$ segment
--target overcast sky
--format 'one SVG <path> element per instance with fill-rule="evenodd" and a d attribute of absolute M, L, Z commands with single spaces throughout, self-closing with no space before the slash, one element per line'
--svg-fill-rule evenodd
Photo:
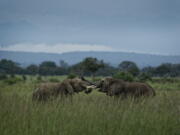
<path fill-rule="evenodd" d="M 39 52 L 52 52 L 59 53 L 73 51 L 119 51 L 136 52 L 160 54 L 180 55 L 180 0 L 0 0 L 0 50 L 24 51 Z"/>

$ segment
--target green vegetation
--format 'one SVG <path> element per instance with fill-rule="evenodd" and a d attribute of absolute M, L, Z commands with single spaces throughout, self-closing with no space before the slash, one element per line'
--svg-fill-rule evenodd
<path fill-rule="evenodd" d="M 2 78 L 1 75 L 4 74 L 8 74 L 15 75 L 13 74 L 26 75 L 41 75 L 45 76 L 52 75 L 54 76 L 59 75 L 63 75 L 74 74 L 82 76 L 93 76 L 91 77 L 100 76 L 113 76 L 119 72 L 124 72 L 129 73 L 133 75 L 133 77 L 137 77 L 139 76 L 142 78 L 138 79 L 144 81 L 148 80 L 147 76 L 160 77 L 180 77 L 180 64 L 178 64 L 164 63 L 156 67 L 145 67 L 141 69 L 134 62 L 130 61 L 121 61 L 118 67 L 114 67 L 111 65 L 95 58 L 89 57 L 87 57 L 80 62 L 76 64 L 69 66 L 65 61 L 61 60 L 58 64 L 52 61 L 45 61 L 43 62 L 39 65 L 35 65 L 33 64 L 26 67 L 21 67 L 20 64 L 13 62 L 14 61 L 4 59 L 0 60 L 0 79 Z"/>
<path fill-rule="evenodd" d="M 124 61 L 120 63 L 119 66 L 118 66 L 121 71 L 128 72 L 132 74 L 133 76 L 137 76 L 139 73 L 140 72 L 138 66 L 137 67 L 136 63 L 129 61 Z"/>
<path fill-rule="evenodd" d="M 22 81 L 22 79 L 18 77 L 11 77 L 6 79 L 5 78 L 4 83 L 8 85 L 12 85 L 18 82 Z"/>
<path fill-rule="evenodd" d="M 113 78 L 125 80 L 124 81 L 132 82 L 134 79 L 135 81 L 135 79 L 131 73 L 129 72 L 117 72 L 113 77 Z"/>
<path fill-rule="evenodd" d="M 38 77 L 37 75 L 37 81 L 39 82 L 43 81 L 42 78 L 43 77 L 39 75 Z"/>
<path fill-rule="evenodd" d="M 77 77 L 76 74 L 70 73 L 67 77 L 68 79 L 72 79 L 76 77 Z"/>
<path fill-rule="evenodd" d="M 58 99 L 44 103 L 32 102 L 32 93 L 37 84 L 37 76 L 26 76 L 26 80 L 21 79 L 12 85 L 7 84 L 4 80 L 0 80 L 0 135 L 58 135 L 56 134 L 64 135 L 77 135 L 81 134 L 90 135 L 141 135 L 139 134 L 148 135 L 179 135 L 180 133 L 180 79 L 178 78 L 152 78 L 152 81 L 147 82 L 156 89 L 156 97 L 145 99 L 139 99 L 138 101 L 134 101 L 131 99 L 122 100 L 114 99 L 96 91 L 89 95 L 82 93 L 74 95 L 72 103 L 69 98 L 63 99 Z M 48 81 L 53 79 L 62 80 L 68 77 L 66 76 L 41 76 L 41 80 Z M 14 78 L 21 78 L 23 77 L 17 76 Z"/>
<path fill-rule="evenodd" d="M 7 79 L 7 75 L 5 73 L 1 73 L 0 76 L 0 80 L 2 80 Z"/>
<path fill-rule="evenodd" d="M 151 75 L 150 75 L 147 73 L 142 72 L 142 74 L 141 72 L 138 76 L 138 80 L 141 82 L 152 81 L 152 79 Z"/>
<path fill-rule="evenodd" d="M 81 64 L 84 68 L 85 73 L 86 72 L 90 72 L 93 77 L 94 77 L 95 74 L 99 69 L 104 67 L 104 62 L 102 61 L 100 61 L 95 58 L 87 57 L 89 58 L 84 59 L 81 63 Z"/>
<path fill-rule="evenodd" d="M 50 78 L 49 81 L 50 82 L 60 82 L 58 79 L 54 78 Z"/>

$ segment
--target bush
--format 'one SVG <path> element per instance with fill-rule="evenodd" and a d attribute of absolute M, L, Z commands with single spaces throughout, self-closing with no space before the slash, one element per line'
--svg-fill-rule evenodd
<path fill-rule="evenodd" d="M 12 85 L 18 82 L 22 81 L 22 79 L 16 77 L 12 78 L 9 78 L 3 81 L 9 85 Z"/>
<path fill-rule="evenodd" d="M 179 79 L 178 78 L 166 77 L 161 77 L 159 78 L 153 78 L 152 81 L 154 83 L 164 83 L 162 84 L 167 83 L 179 83 Z"/>
<path fill-rule="evenodd" d="M 13 74 L 10 75 L 11 78 L 15 78 L 15 75 Z"/>
<path fill-rule="evenodd" d="M 72 79 L 77 77 L 78 76 L 72 73 L 67 76 L 68 79 Z"/>
<path fill-rule="evenodd" d="M 133 75 L 131 73 L 127 72 L 117 72 L 114 76 L 113 74 L 113 78 L 119 79 L 123 79 L 121 80 L 132 82 L 134 79 Z"/>
<path fill-rule="evenodd" d="M 22 78 L 25 82 L 27 79 L 28 78 L 24 75 L 23 74 Z"/>
<path fill-rule="evenodd" d="M 50 77 L 49 82 L 61 82 L 56 78 L 51 78 Z"/>
<path fill-rule="evenodd" d="M 41 76 L 37 76 L 37 81 L 42 81 L 42 77 Z"/>
<path fill-rule="evenodd" d="M 147 73 L 141 73 L 138 77 L 138 81 L 144 82 L 147 81 L 152 81 L 152 77 Z"/>
<path fill-rule="evenodd" d="M 95 77 L 91 79 L 93 80 L 91 81 L 96 82 L 101 80 L 101 78 L 99 77 Z"/>
<path fill-rule="evenodd" d="M 38 75 L 35 82 L 38 83 L 43 83 L 48 81 L 46 79 L 46 81 L 42 79 L 44 78 L 40 75 Z"/>
<path fill-rule="evenodd" d="M 0 75 L 0 80 L 2 80 L 7 79 L 7 75 L 3 73 L 1 74 Z"/>

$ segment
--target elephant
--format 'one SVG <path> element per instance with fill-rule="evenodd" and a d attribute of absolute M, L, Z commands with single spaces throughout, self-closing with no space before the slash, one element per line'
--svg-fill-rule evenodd
<path fill-rule="evenodd" d="M 33 101 L 36 100 L 41 101 L 45 101 L 51 97 L 54 96 L 54 98 L 57 94 L 58 89 L 61 87 L 61 83 L 51 83 L 47 82 L 49 83 L 41 83 L 35 91 L 33 92 L 32 97 Z"/>
<path fill-rule="evenodd" d="M 120 79 L 108 78 L 106 78 L 102 80 L 97 84 L 96 88 L 99 88 L 99 91 L 102 92 L 106 93 L 108 96 L 125 97 L 123 98 L 130 97 L 134 97 L 149 96 L 155 96 L 155 90 L 149 85 L 145 83 L 135 82 L 126 82 Z"/>
<path fill-rule="evenodd" d="M 34 100 L 45 101 L 50 98 L 52 97 L 56 97 L 60 96 L 62 97 L 67 96 L 71 96 L 75 93 L 78 93 L 82 91 L 86 91 L 84 92 L 87 93 L 94 87 L 92 83 L 86 80 L 82 77 L 81 78 L 67 79 L 60 83 L 44 83 L 39 85 L 39 86 L 33 93 L 32 99 Z"/>

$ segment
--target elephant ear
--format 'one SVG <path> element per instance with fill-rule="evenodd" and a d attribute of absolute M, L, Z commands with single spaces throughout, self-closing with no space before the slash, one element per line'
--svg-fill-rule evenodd
<path fill-rule="evenodd" d="M 66 83 L 66 90 L 68 94 L 73 94 L 74 92 L 74 90 L 71 84 L 70 83 Z"/>
<path fill-rule="evenodd" d="M 107 90 L 107 95 L 112 96 L 119 95 L 125 93 L 125 83 L 122 81 L 118 80 L 114 80 L 110 82 L 112 83 L 109 84 L 108 92 Z"/>
<path fill-rule="evenodd" d="M 113 82 L 112 83 L 112 79 L 108 78 L 106 78 L 103 83 L 102 86 L 103 91 L 108 91 Z"/>
<path fill-rule="evenodd" d="M 105 80 L 101 80 L 97 82 L 96 82 L 95 86 L 97 87 L 95 88 L 99 88 L 102 89 L 104 81 Z"/>
<path fill-rule="evenodd" d="M 84 81 L 86 81 L 86 79 L 82 76 L 79 77 L 79 78 Z"/>
<path fill-rule="evenodd" d="M 108 86 L 110 86 L 118 80 L 112 78 L 108 78 L 106 79 L 107 81 Z"/>

